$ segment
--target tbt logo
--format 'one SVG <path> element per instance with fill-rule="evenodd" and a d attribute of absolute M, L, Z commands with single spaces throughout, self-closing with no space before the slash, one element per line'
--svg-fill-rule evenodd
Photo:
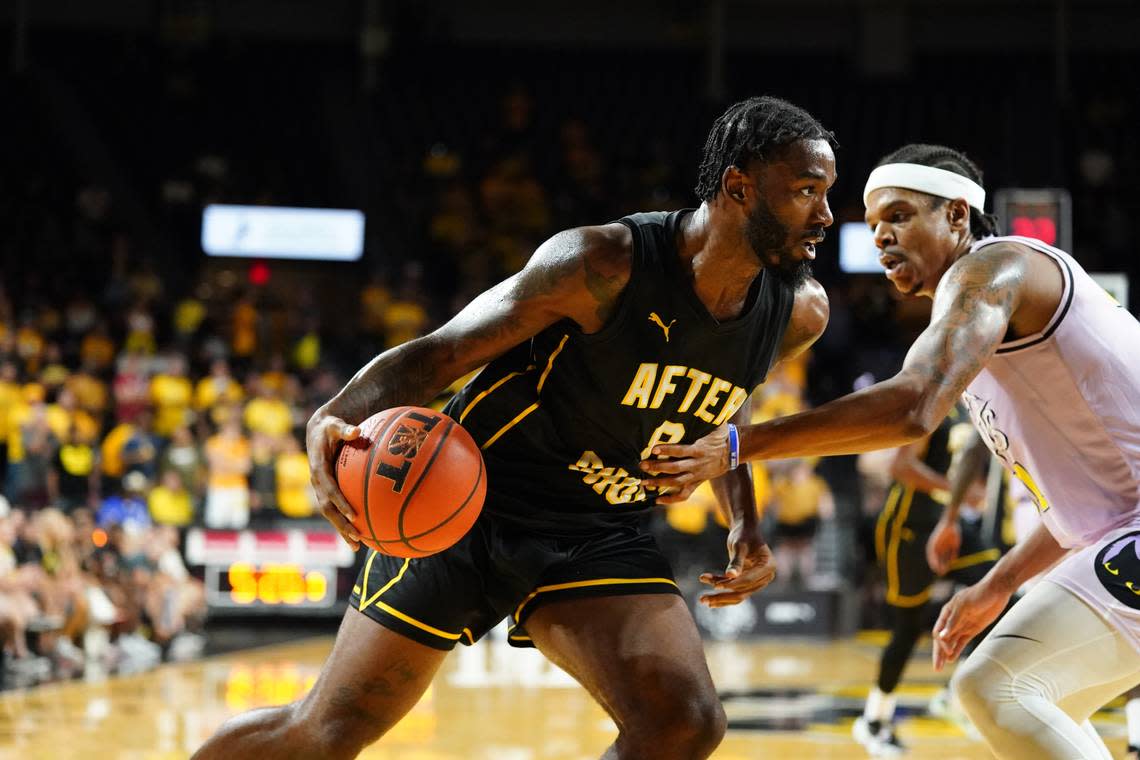
<path fill-rule="evenodd" d="M 432 431 L 442 418 L 436 415 L 426 416 L 416 412 L 411 412 L 406 415 L 388 441 L 385 447 L 387 453 L 403 460 L 399 466 L 380 458 L 375 471 L 376 475 L 392 481 L 392 490 L 397 493 L 401 492 L 414 459 Z M 405 424 L 406 420 L 420 423 L 420 427 L 410 424 Z"/>
<path fill-rule="evenodd" d="M 414 428 L 401 424 L 389 440 L 387 448 L 389 453 L 411 459 L 415 458 L 420 448 L 427 439 L 429 430 L 422 428 Z"/>
<path fill-rule="evenodd" d="M 651 312 L 648 318 L 648 320 L 659 326 L 663 331 L 667 344 L 669 341 L 669 332 L 673 324 L 675 324 L 677 320 L 675 319 L 671 320 L 667 326 L 656 312 Z"/>

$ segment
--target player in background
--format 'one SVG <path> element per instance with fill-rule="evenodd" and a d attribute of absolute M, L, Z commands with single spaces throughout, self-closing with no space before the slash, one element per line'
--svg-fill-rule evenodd
<path fill-rule="evenodd" d="M 645 461 L 644 470 L 664 473 L 657 485 L 681 489 L 667 498 L 683 498 L 694 483 L 727 472 L 734 460 L 846 454 L 905 444 L 930 434 L 961 397 L 989 447 L 1034 496 L 1043 524 L 999 561 L 982 581 L 954 595 L 943 608 L 934 631 L 936 669 L 958 658 L 966 644 L 996 618 L 1022 584 L 1076 549 L 1020 600 L 955 673 L 952 684 L 961 704 L 995 755 L 1003 759 L 1040 760 L 1111 757 L 1087 719 L 1096 709 L 1140 680 L 1140 481 L 1140 323 L 1106 294 L 1069 254 L 1030 238 L 997 236 L 996 220 L 985 214 L 981 172 L 958 151 L 916 143 L 887 156 L 871 174 L 864 190 L 865 211 L 887 276 L 901 292 L 933 298 L 932 318 L 894 377 L 803 413 L 734 431 L 726 425 L 692 445 L 655 445 L 651 453 L 672 458 L 669 462 Z"/>
<path fill-rule="evenodd" d="M 890 639 L 882 652 L 876 684 L 869 693 L 864 712 L 853 724 L 853 736 L 874 757 L 902 756 L 906 750 L 894 726 L 896 699 L 895 691 L 928 621 L 928 603 L 937 577 L 926 559 L 926 544 L 943 511 L 942 504 L 956 496 L 959 500 L 966 496 L 966 489 L 953 495 L 954 484 L 949 475 L 953 461 L 973 430 L 964 407 L 955 406 L 931 436 L 897 449 L 890 469 L 893 479 L 875 529 L 876 555 L 886 577 L 886 600 L 891 620 Z M 980 519 L 962 520 L 959 535 L 966 535 L 967 552 L 938 573 L 967 586 L 981 579 L 999 557 L 999 550 L 983 544 Z M 985 498 L 976 473 L 968 489 L 971 503 L 980 504 Z"/>

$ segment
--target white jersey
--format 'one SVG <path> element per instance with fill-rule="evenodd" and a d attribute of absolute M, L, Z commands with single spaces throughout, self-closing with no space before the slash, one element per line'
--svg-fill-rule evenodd
<path fill-rule="evenodd" d="M 1009 240 L 1029 247 L 1056 261 L 1063 275 L 1064 291 L 1055 313 L 1041 332 L 1003 343 L 963 395 L 973 420 L 989 447 L 1033 494 L 1042 518 L 1057 541 L 1064 547 L 1085 547 L 1117 528 L 1140 523 L 1140 323 L 1109 296 L 1069 254 L 1032 239 L 1020 237 L 992 237 L 976 242 L 971 250 Z"/>

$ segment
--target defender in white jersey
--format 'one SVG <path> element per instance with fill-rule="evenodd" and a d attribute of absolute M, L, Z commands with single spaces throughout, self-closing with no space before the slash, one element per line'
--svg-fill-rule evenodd
<path fill-rule="evenodd" d="M 691 445 L 658 445 L 651 454 L 672 459 L 643 462 L 645 470 L 660 473 L 656 485 L 678 489 L 664 501 L 684 499 L 698 482 L 721 474 L 735 461 L 854 453 L 907 443 L 930 433 L 958 398 L 964 396 L 982 436 L 1007 467 L 1033 493 L 1043 521 L 1038 528 L 997 563 L 981 582 L 956 594 L 944 607 L 935 628 L 935 667 L 956 659 L 967 642 L 996 618 L 1019 586 L 1072 552 L 1007 613 L 954 676 L 954 686 L 967 712 L 997 757 L 1033 760 L 1112 757 L 1087 720 L 1099 706 L 1140 682 L 1140 324 L 1099 288 L 1070 255 L 1031 239 L 996 236 L 996 220 L 985 213 L 981 172 L 964 155 L 942 146 L 908 145 L 883 159 L 868 180 L 864 193 L 867 214 L 887 277 L 904 293 L 934 298 L 931 322 L 909 351 L 901 371 L 892 378 L 804 413 L 734 430 L 727 425 Z"/>

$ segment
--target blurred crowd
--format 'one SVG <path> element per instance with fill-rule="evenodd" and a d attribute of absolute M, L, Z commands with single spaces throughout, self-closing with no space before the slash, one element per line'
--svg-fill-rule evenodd
<path fill-rule="evenodd" d="M 201 630 L 206 611 L 202 584 L 187 571 L 180 549 L 189 525 L 231 530 L 313 517 L 314 501 L 303 443 L 304 424 L 314 408 L 332 395 L 341 382 L 317 365 L 320 346 L 300 333 L 290 358 L 258 351 L 262 317 L 252 295 L 221 305 L 191 294 L 163 307 L 164 284 L 144 265 L 132 267 L 133 275 L 97 294 L 80 287 L 63 299 L 12 298 L 0 293 L 0 618 L 5 650 L 5 677 L 12 684 L 76 674 L 92 668 L 129 671 L 170 658 L 190 657 L 202 649 Z"/>

